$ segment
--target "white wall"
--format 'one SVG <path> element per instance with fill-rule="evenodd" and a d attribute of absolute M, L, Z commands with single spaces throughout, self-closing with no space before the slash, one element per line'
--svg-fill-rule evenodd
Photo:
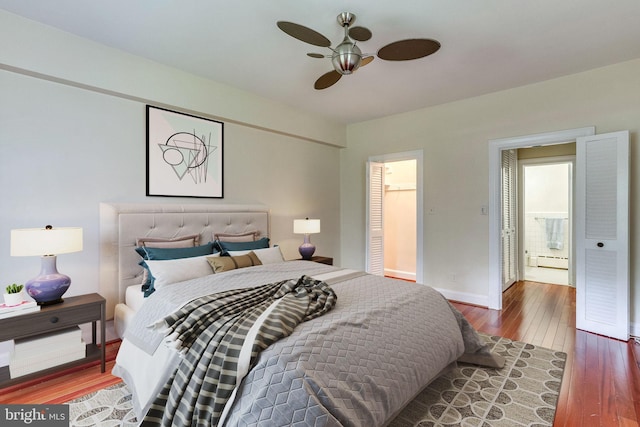
<path fill-rule="evenodd" d="M 344 126 L 232 87 L 209 80 L 92 42 L 82 38 L 0 10 L 0 68 L 43 78 L 143 102 L 151 101 L 159 106 L 174 107 L 197 114 L 205 113 L 213 118 L 273 131 L 287 135 L 337 146 L 344 146 L 346 137 Z"/>
<path fill-rule="evenodd" d="M 640 264 L 640 253 L 636 250 L 640 241 L 640 196 L 639 177 L 640 151 L 636 146 L 640 129 L 640 59 L 587 72 L 456 102 L 348 126 L 348 148 L 341 153 L 342 265 L 351 268 L 363 268 L 365 261 L 365 197 L 353 197 L 365 193 L 365 162 L 368 157 L 403 151 L 424 149 L 424 193 L 425 213 L 432 209 L 434 214 L 424 216 L 424 264 L 425 283 L 454 292 L 471 300 L 487 299 L 488 291 L 488 216 L 481 215 L 481 207 L 489 202 L 488 168 L 488 140 L 589 126 L 595 126 L 598 133 L 629 129 L 631 134 L 631 272 L 632 322 L 640 322 L 640 278 L 635 266 Z"/>
<path fill-rule="evenodd" d="M 568 213 L 569 189 L 569 166 L 566 164 L 527 165 L 524 170 L 525 212 L 561 212 Z"/>
<path fill-rule="evenodd" d="M 293 218 L 309 216 L 322 219 L 323 232 L 313 238 L 318 254 L 339 258 L 339 147 L 344 136 L 344 126 L 301 115 L 284 106 L 174 70 L 105 48 L 0 11 L 0 285 L 16 282 L 22 283 L 38 274 L 40 262 L 37 258 L 9 257 L 10 229 L 47 225 L 84 227 L 84 251 L 58 256 L 58 269 L 73 279 L 67 296 L 98 291 L 99 263 L 99 202 L 206 203 L 262 203 L 272 211 L 272 242 L 280 244 L 286 258 L 295 258 L 302 238 L 293 234 Z M 224 199 L 197 199 L 145 197 L 146 102 L 214 118 L 224 121 Z M 24 35 L 19 49 L 6 40 L 17 40 Z M 299 118 L 304 125 L 288 123 Z"/>

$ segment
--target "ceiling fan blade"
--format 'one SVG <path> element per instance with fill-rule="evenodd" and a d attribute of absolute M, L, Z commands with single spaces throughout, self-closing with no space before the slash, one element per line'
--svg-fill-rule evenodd
<path fill-rule="evenodd" d="M 325 55 L 317 53 L 307 53 L 307 56 L 314 58 L 325 58 Z"/>
<path fill-rule="evenodd" d="M 358 26 L 349 29 L 349 36 L 354 40 L 363 42 L 369 40 L 372 36 L 372 32 L 368 29 L 364 27 Z"/>
<path fill-rule="evenodd" d="M 287 21 L 278 21 L 277 26 L 285 33 L 299 40 L 316 46 L 325 47 L 330 47 L 331 41 L 321 34 L 307 27 Z"/>
<path fill-rule="evenodd" d="M 400 61 L 418 59 L 432 54 L 439 50 L 441 45 L 438 41 L 429 39 L 408 39 L 395 42 L 382 47 L 378 52 L 378 57 L 384 60 L 393 61 Z"/>
<path fill-rule="evenodd" d="M 341 74 L 334 70 L 331 71 L 324 74 L 319 78 L 318 78 L 314 84 L 314 88 L 317 90 L 325 89 L 333 85 L 339 81 L 342 76 Z"/>
<path fill-rule="evenodd" d="M 360 67 L 362 67 L 370 63 L 374 60 L 374 56 L 366 56 L 362 58 L 360 65 Z"/>

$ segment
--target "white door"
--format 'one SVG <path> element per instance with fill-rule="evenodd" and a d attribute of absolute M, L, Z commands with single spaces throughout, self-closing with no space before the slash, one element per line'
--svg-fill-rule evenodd
<path fill-rule="evenodd" d="M 517 164 L 517 155 L 516 150 L 503 150 L 502 155 L 502 252 L 502 286 L 503 292 L 517 280 L 517 231 L 516 227 L 517 217 L 517 184 L 516 180 Z"/>
<path fill-rule="evenodd" d="M 369 273 L 384 276 L 384 234 L 383 236 L 384 224 L 383 216 L 384 210 L 384 183 L 385 167 L 384 163 L 372 162 L 368 162 L 367 175 L 367 181 L 369 184 L 367 190 L 367 248 L 366 271 Z"/>
<path fill-rule="evenodd" d="M 577 138 L 576 156 L 577 160 L 576 175 L 576 224 L 576 328 L 627 341 L 629 337 L 629 202 L 628 194 L 629 180 L 629 131 L 622 131 L 613 133 Z"/>

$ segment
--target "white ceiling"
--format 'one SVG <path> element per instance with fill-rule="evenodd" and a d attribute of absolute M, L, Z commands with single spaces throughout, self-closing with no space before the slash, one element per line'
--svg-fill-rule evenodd
<path fill-rule="evenodd" d="M 353 123 L 546 80 L 640 57 L 640 0 L 398 0 L 390 1 L 354 0 L 116 0 L 102 1 L 72 0 L 0 0 L 0 8 L 86 38 L 305 110 L 345 123 Z M 357 25 L 369 28 L 374 33 L 370 41 L 358 43 L 363 52 L 374 53 L 387 43 L 408 38 L 434 38 L 443 45 L 433 56 L 411 61 L 389 62 L 377 59 L 351 76 L 345 76 L 335 85 L 323 91 L 313 90 L 313 83 L 319 76 L 332 69 L 329 59 L 314 59 L 307 56 L 307 52 L 329 53 L 328 49 L 318 48 L 290 37 L 276 27 L 277 20 L 291 21 L 311 28 L 327 36 L 335 47 L 342 39 L 342 30 L 335 21 L 342 10 L 357 14 Z"/>

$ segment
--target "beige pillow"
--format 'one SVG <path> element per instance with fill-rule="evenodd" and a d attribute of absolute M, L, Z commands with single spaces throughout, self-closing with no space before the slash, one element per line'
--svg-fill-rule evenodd
<path fill-rule="evenodd" d="M 139 247 L 162 248 L 180 248 L 198 246 L 199 244 L 199 237 L 198 233 L 193 235 L 189 235 L 172 238 L 141 237 L 137 239 L 136 244 Z"/>
<path fill-rule="evenodd" d="M 278 245 L 273 247 L 260 249 L 254 249 L 253 251 L 263 265 L 268 264 L 284 262 L 284 258 Z M 248 254 L 252 250 L 247 250 L 245 251 L 227 251 L 228 255 L 232 256 L 236 256 Z"/>
<path fill-rule="evenodd" d="M 224 242 L 252 242 L 256 240 L 259 234 L 258 230 L 253 232 L 248 232 L 240 234 L 218 233 L 214 233 L 213 238 L 214 236 L 214 241 L 218 240 Z"/>
<path fill-rule="evenodd" d="M 207 257 L 207 260 L 215 273 L 227 271 L 235 269 L 253 266 L 262 265 L 261 261 L 258 258 L 253 252 L 249 252 L 247 255 L 231 256 Z"/>

